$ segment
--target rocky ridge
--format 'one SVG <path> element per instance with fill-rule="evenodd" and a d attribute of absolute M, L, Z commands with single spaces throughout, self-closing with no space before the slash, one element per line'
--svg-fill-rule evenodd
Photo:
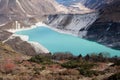
<path fill-rule="evenodd" d="M 85 31 L 87 30 L 88 32 L 86 36 L 84 37 L 87 39 L 98 42 L 99 43 L 103 44 L 109 47 L 120 50 L 120 15 L 119 17 L 120 13 L 120 2 L 119 0 L 115 0 L 114 2 L 110 4 L 105 6 L 105 7 L 100 10 L 101 14 L 100 12 L 100 17 L 87 29 L 85 29 L 82 31 L 86 30 Z"/>

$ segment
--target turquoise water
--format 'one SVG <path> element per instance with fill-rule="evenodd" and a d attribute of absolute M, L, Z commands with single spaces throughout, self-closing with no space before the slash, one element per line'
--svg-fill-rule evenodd
<path fill-rule="evenodd" d="M 50 51 L 53 53 L 56 52 L 70 52 L 74 54 L 74 55 L 78 55 L 80 54 L 85 55 L 91 53 L 107 52 L 110 53 L 110 56 L 116 56 L 114 55 L 120 56 L 120 51 L 118 50 L 114 50 L 110 48 L 104 46 L 97 43 L 86 40 L 80 38 L 65 34 L 59 33 L 48 28 L 44 27 L 39 27 L 29 30 L 25 30 L 17 32 L 16 33 L 16 34 L 27 35 L 29 36 L 29 41 L 36 41 L 43 45 L 44 46 Z"/>

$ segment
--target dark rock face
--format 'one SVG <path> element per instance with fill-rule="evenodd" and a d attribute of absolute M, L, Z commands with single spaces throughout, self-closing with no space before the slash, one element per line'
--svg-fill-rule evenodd
<path fill-rule="evenodd" d="M 111 47 L 115 49 L 120 49 L 120 23 L 112 22 L 96 22 L 86 31 L 88 31 L 87 35 L 83 38 L 85 38 L 89 40 L 96 41 L 99 43 L 103 44 L 109 47 Z"/>
<path fill-rule="evenodd" d="M 94 9 L 98 10 L 102 8 L 104 6 L 113 2 L 115 0 L 85 0 L 83 1 L 87 1 L 83 3 L 84 5 L 92 9 Z"/>
<path fill-rule="evenodd" d="M 87 35 L 83 38 L 85 38 L 89 40 L 96 41 L 107 46 L 111 47 L 115 49 L 119 49 L 120 51 L 120 1 L 116 1 L 108 5 L 104 8 L 101 10 L 101 14 L 99 18 L 98 17 L 97 21 L 92 24 L 86 31 L 88 31 Z"/>
<path fill-rule="evenodd" d="M 2 30 L 0 30 L 0 41 L 3 41 L 9 38 L 12 34 L 12 33 Z"/>
<path fill-rule="evenodd" d="M 100 16 L 97 21 L 98 22 L 112 22 L 110 21 L 115 22 L 120 22 L 120 1 L 118 0 L 119 1 L 116 0 L 115 1 L 108 5 L 104 6 L 105 7 L 101 9 L 100 12 Z"/>
<path fill-rule="evenodd" d="M 5 43 L 11 46 L 15 51 L 28 55 L 35 55 L 36 53 L 32 46 L 28 43 L 27 42 L 20 39 L 19 37 L 14 37 L 16 38 L 11 39 L 6 42 Z"/>

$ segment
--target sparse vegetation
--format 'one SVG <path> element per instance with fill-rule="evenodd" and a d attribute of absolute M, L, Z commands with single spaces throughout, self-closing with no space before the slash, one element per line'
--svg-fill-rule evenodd
<path fill-rule="evenodd" d="M 70 58 L 70 60 L 75 58 L 76 57 L 71 54 L 73 53 L 67 52 L 57 52 L 52 55 L 52 59 L 57 60 L 69 60 Z"/>
<path fill-rule="evenodd" d="M 105 80 L 120 80 L 120 72 L 118 73 L 117 73 L 111 76 L 107 79 Z"/>
<path fill-rule="evenodd" d="M 102 75 L 111 74 L 120 72 L 120 64 L 119 66 L 120 58 L 118 57 L 112 57 L 114 58 L 105 57 L 104 54 L 100 53 L 98 55 L 94 54 L 89 54 L 85 56 L 82 56 L 81 54 L 78 56 L 74 56 L 70 53 L 59 52 L 55 54 L 43 55 L 44 54 L 28 57 L 30 58 L 25 59 L 25 55 L 20 55 L 22 54 L 17 53 L 10 48 L 9 47 L 9 46 L 4 44 L 0 44 L 0 52 L 1 53 L 0 55 L 3 60 L 3 61 L 0 61 L 0 79 L 5 80 L 40 80 L 38 79 L 45 80 L 51 79 L 56 80 L 77 80 L 87 78 L 93 80 L 97 80 L 101 74 Z M 111 77 L 107 76 L 110 78 L 108 80 L 114 77 L 116 80 L 115 76 L 116 78 L 119 74 L 115 75 L 114 75 Z M 109 63 L 111 63 L 114 65 L 109 65 Z M 4 60 L 6 62 L 3 62 Z"/>
<path fill-rule="evenodd" d="M 4 64 L 3 65 L 4 72 L 7 74 L 9 73 L 13 73 L 11 72 L 14 71 L 16 66 L 14 62 L 11 61 L 11 62 L 7 60 L 6 60 Z"/>
<path fill-rule="evenodd" d="M 61 65 L 66 68 L 80 68 L 89 69 L 94 66 L 94 64 L 86 61 L 73 60 L 71 60 L 67 62 L 62 64 Z"/>
<path fill-rule="evenodd" d="M 29 61 L 34 62 L 41 64 L 52 64 L 53 63 L 51 59 L 43 55 L 35 55 L 37 56 L 33 56 L 30 60 L 29 58 Z"/>
<path fill-rule="evenodd" d="M 83 75 L 87 77 L 95 76 L 99 75 L 98 71 L 91 70 L 92 67 L 96 65 L 95 64 L 87 61 L 69 61 L 60 65 L 62 65 L 62 66 L 66 68 L 70 68 L 75 69 L 79 71 L 81 75 Z"/>

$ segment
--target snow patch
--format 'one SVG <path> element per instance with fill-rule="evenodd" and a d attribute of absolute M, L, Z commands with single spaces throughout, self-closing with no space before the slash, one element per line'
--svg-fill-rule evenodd
<path fill-rule="evenodd" d="M 16 22 L 16 29 L 11 29 L 7 31 L 11 32 L 14 33 L 14 34 L 8 38 L 8 39 L 3 42 L 5 42 L 11 39 L 14 39 L 15 37 L 19 37 L 21 40 L 26 41 L 33 47 L 37 54 L 42 53 L 49 53 L 50 51 L 46 48 L 37 42 L 29 41 L 29 36 L 25 35 L 21 35 L 15 34 L 15 32 L 19 31 L 28 30 L 38 27 L 44 26 L 48 26 L 41 22 L 35 23 L 37 24 L 30 26 L 32 27 L 26 28 L 20 28 L 20 27 L 17 21 Z"/>
<path fill-rule="evenodd" d="M 15 38 L 18 37 L 22 40 L 24 41 L 28 41 L 29 40 L 29 36 L 25 35 L 22 35 L 15 34 L 11 35 L 8 39 L 3 41 L 3 43 L 7 42 L 7 41 Z"/>
<path fill-rule="evenodd" d="M 38 54 L 42 52 L 44 53 L 48 53 L 50 52 L 46 49 L 48 48 L 43 47 L 42 45 L 37 42 L 29 41 L 28 43 L 32 44 L 31 45 L 32 47 L 33 45 L 33 47 L 36 52 L 37 54 L 38 52 Z"/>
<path fill-rule="evenodd" d="M 46 26 L 41 22 L 39 22 L 34 25 L 31 26 L 26 28 L 27 27 L 23 27 L 21 28 L 19 23 L 17 21 L 15 22 L 16 24 L 16 29 L 9 29 L 6 31 L 14 33 L 20 31 L 26 30 L 30 30 L 40 26 Z"/>

